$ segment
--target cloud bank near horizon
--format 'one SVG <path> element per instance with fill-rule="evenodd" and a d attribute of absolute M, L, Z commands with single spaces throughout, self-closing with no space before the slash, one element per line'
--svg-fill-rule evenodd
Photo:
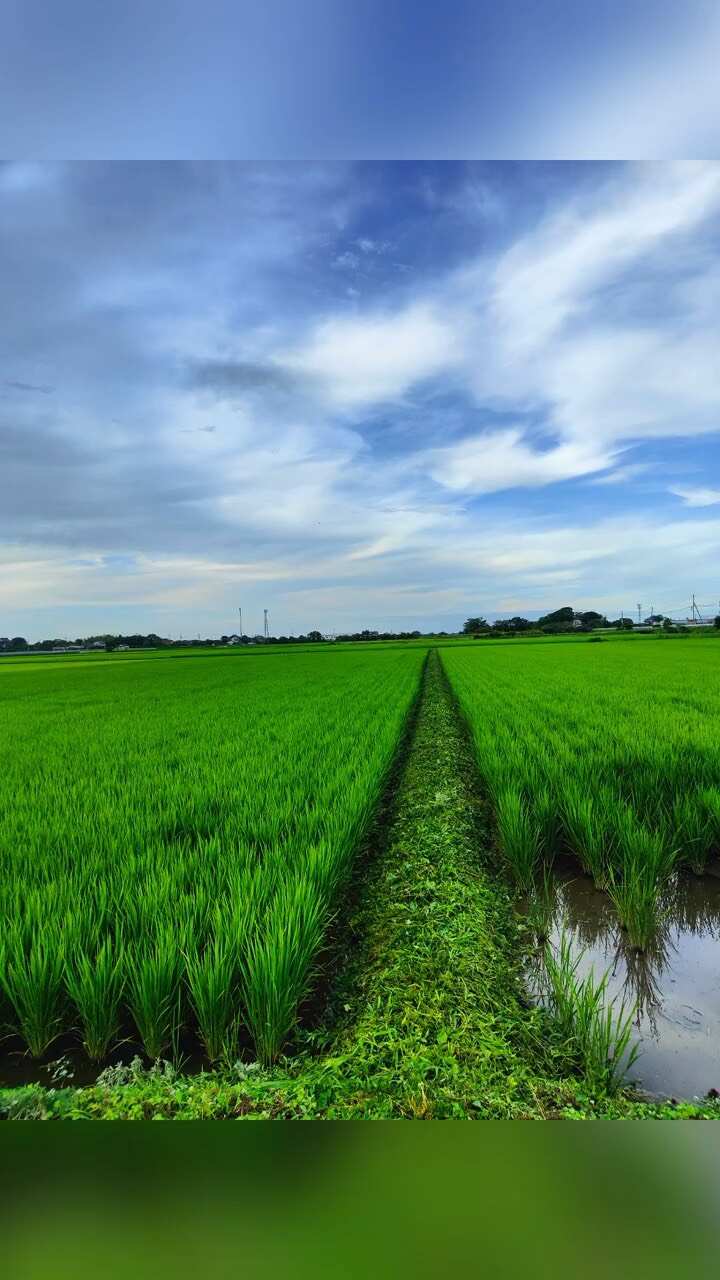
<path fill-rule="evenodd" d="M 469 612 L 538 612 L 565 602 L 616 610 L 646 598 L 669 610 L 694 590 L 714 593 L 720 541 L 718 470 L 720 423 L 720 164 L 695 162 L 665 165 L 401 163 L 291 167 L 221 164 L 10 165 L 0 166 L 0 263 L 7 302 L 0 315 L 0 631 L 31 636 L 122 629 L 217 633 L 233 628 L 237 605 L 259 620 L 266 605 L 277 630 L 458 626 Z"/>

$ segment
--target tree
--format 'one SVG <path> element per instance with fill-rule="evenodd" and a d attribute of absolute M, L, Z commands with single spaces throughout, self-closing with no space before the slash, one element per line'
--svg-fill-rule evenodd
<path fill-rule="evenodd" d="M 475 634 L 481 631 L 489 630 L 489 625 L 484 617 L 476 617 L 472 618 L 468 618 L 465 622 L 462 629 L 462 634 Z"/>
<path fill-rule="evenodd" d="M 574 618 L 574 611 L 572 607 L 566 606 L 552 612 L 539 618 L 537 626 L 545 630 L 552 631 L 560 631 L 572 629 Z"/>
<path fill-rule="evenodd" d="M 596 611 L 590 610 L 581 613 L 577 615 L 582 625 L 582 628 L 587 630 L 608 625 L 606 617 Z"/>
<path fill-rule="evenodd" d="M 322 641 L 322 634 L 316 630 L 312 630 L 307 633 L 307 640 L 311 642 L 318 642 Z"/>
<path fill-rule="evenodd" d="M 716 629 L 720 629 L 720 615 L 717 615 L 714 619 L 714 620 L 713 624 Z"/>
<path fill-rule="evenodd" d="M 28 643 L 24 637 L 17 636 L 10 639 L 10 648 L 14 650 L 17 649 L 27 649 Z"/>
<path fill-rule="evenodd" d="M 523 632 L 532 629 L 533 625 L 529 620 L 519 616 L 515 616 L 509 619 L 497 619 L 493 624 L 493 629 L 499 631 L 515 633 Z"/>

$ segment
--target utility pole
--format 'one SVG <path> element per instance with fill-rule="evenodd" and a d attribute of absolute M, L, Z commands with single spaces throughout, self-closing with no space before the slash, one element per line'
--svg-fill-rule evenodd
<path fill-rule="evenodd" d="M 242 613 L 242 607 L 239 607 L 238 611 L 239 613 L 239 633 L 241 639 L 243 636 Z"/>
<path fill-rule="evenodd" d="M 642 606 L 640 602 L 637 603 L 638 617 L 638 623 L 640 626 L 641 622 L 641 612 Z"/>
<path fill-rule="evenodd" d="M 266 640 L 269 638 L 268 610 L 264 608 L 264 636 Z"/>

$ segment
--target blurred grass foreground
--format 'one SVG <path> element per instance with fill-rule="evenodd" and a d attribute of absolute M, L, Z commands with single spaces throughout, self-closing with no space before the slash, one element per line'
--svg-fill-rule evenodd
<path fill-rule="evenodd" d="M 714 1125 L 644 1126 L 615 1124 L 528 1126 L 496 1121 L 482 1126 L 381 1126 L 350 1122 L 286 1126 L 223 1125 L 3 1126 L 2 1249 L 5 1275 L 12 1278 L 149 1275 L 285 1275 L 299 1278 L 463 1274 L 495 1276 L 581 1276 L 591 1280 L 612 1274 L 663 1277 L 706 1275 L 717 1244 L 717 1147 Z"/>

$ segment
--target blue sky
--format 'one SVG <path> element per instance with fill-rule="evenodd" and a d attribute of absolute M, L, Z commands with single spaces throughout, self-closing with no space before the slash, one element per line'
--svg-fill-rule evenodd
<path fill-rule="evenodd" d="M 248 629 L 258 629 L 267 606 L 275 632 L 358 627 L 457 628 L 468 614 L 539 613 L 556 606 L 675 609 L 695 590 L 704 603 L 720 593 L 720 258 L 720 164 L 701 161 L 665 164 L 400 162 L 342 163 L 9 163 L 0 169 L 0 457 L 0 633 L 40 637 L 111 629 L 216 634 L 233 629 L 240 603 Z"/>

